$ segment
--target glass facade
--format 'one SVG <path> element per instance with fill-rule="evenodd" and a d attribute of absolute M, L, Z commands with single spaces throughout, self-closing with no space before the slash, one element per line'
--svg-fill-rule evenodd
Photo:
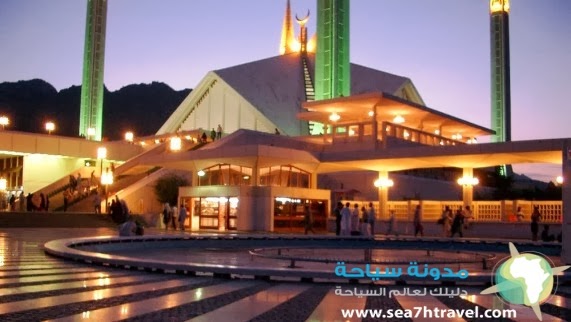
<path fill-rule="evenodd" d="M 326 231 L 326 226 L 327 216 L 326 212 L 328 200 L 303 199 L 284 197 L 276 197 L 274 200 L 274 231 L 279 232 L 304 232 L 305 225 L 304 220 L 305 211 L 304 210 L 306 204 L 309 204 L 313 219 L 313 223 L 312 228 L 317 232 L 322 232 Z"/>
<path fill-rule="evenodd" d="M 238 208 L 239 198 L 235 197 L 196 197 L 194 198 L 189 198 L 191 206 L 190 211 L 190 216 L 193 218 L 198 218 L 198 229 L 204 229 L 229 230 L 236 230 L 237 228 Z"/>
<path fill-rule="evenodd" d="M 302 170 L 293 166 L 285 166 L 275 166 L 263 168 L 260 169 L 260 186 L 274 186 L 289 187 L 310 188 L 310 183 L 311 178 L 310 173 Z"/>
<path fill-rule="evenodd" d="M 252 169 L 253 168 L 227 164 L 220 164 L 204 169 L 203 170 L 205 175 L 197 177 L 199 181 L 198 186 L 223 185 L 230 185 L 234 186 L 243 185 L 252 185 Z"/>

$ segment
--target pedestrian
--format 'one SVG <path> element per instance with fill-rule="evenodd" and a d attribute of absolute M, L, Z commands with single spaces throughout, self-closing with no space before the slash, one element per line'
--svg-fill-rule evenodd
<path fill-rule="evenodd" d="M 216 137 L 216 132 L 214 128 L 213 127 L 210 133 L 210 137 L 212 141 L 215 141 Z"/>
<path fill-rule="evenodd" d="M 348 201 L 345 206 L 341 211 L 342 218 L 341 221 L 341 235 L 344 236 L 350 236 L 351 228 L 351 215 L 350 204 Z"/>
<path fill-rule="evenodd" d="M 94 208 L 95 214 L 101 214 L 101 198 L 98 193 L 95 193 L 93 199 L 92 204 Z"/>
<path fill-rule="evenodd" d="M 538 235 L 539 223 L 542 219 L 542 217 L 539 211 L 539 207 L 534 205 L 534 209 L 532 214 L 531 215 L 531 223 L 532 241 L 537 241 L 538 239 Z"/>
<path fill-rule="evenodd" d="M 374 236 L 375 234 L 375 233 L 376 213 L 372 202 L 370 202 L 369 205 L 368 218 L 370 226 L 371 235 Z"/>
<path fill-rule="evenodd" d="M 162 213 L 162 220 L 165 227 L 165 230 L 168 230 L 168 226 L 171 220 L 171 215 L 172 211 L 170 206 L 168 202 L 167 201 L 164 205 Z"/>
<path fill-rule="evenodd" d="M 13 194 L 11 194 L 11 196 L 9 200 L 9 205 L 10 211 L 14 211 L 16 210 L 15 208 L 16 200 L 15 193 Z"/>
<path fill-rule="evenodd" d="M 516 214 L 517 220 L 518 222 L 522 222 L 525 216 L 521 208 L 521 206 L 518 206 L 517 209 Z"/>
<path fill-rule="evenodd" d="M 414 234 L 415 238 L 420 232 L 420 236 L 423 237 L 423 226 L 421 220 L 421 205 L 417 205 L 415 211 L 413 219 L 414 230 Z"/>
<path fill-rule="evenodd" d="M 365 206 L 362 206 L 361 209 L 360 229 L 360 232 L 362 236 L 370 237 L 371 235 L 371 231 L 368 216 L 368 212 Z"/>
<path fill-rule="evenodd" d="M 188 212 L 184 204 L 180 206 L 178 221 L 182 231 L 186 230 L 185 229 L 185 222 L 188 215 Z"/>
<path fill-rule="evenodd" d="M 470 206 L 465 206 L 465 210 L 463 211 L 464 221 L 464 229 L 468 229 L 471 227 L 473 219 L 473 213 L 470 208 Z"/>
<path fill-rule="evenodd" d="M 311 231 L 314 235 L 315 233 L 315 231 L 313 229 L 313 216 L 309 205 L 306 205 L 305 208 L 304 220 L 305 232 L 306 236 L 308 233 L 308 231 Z"/>
<path fill-rule="evenodd" d="M 222 135 L 222 128 L 220 124 L 218 124 L 217 131 L 217 139 L 221 139 Z"/>
<path fill-rule="evenodd" d="M 387 227 L 387 231 L 386 235 L 395 234 L 393 235 L 398 236 L 396 225 L 397 225 L 396 219 L 396 215 L 394 210 L 390 210 L 389 215 L 389 219 Z"/>
<path fill-rule="evenodd" d="M 19 196 L 19 210 L 20 212 L 24 212 L 26 209 L 26 197 L 24 195 L 24 191 L 21 191 L 20 195 Z"/>
<path fill-rule="evenodd" d="M 459 207 L 455 214 L 451 228 L 451 237 L 454 237 L 457 232 L 462 239 L 463 237 L 463 232 L 464 218 L 463 214 L 462 207 Z"/>
<path fill-rule="evenodd" d="M 178 230 L 177 229 L 177 224 L 178 208 L 175 204 L 171 209 L 171 224 L 173 228 L 174 231 Z"/>
<path fill-rule="evenodd" d="M 359 207 L 357 203 L 356 204 L 355 202 L 353 211 L 351 212 L 350 223 L 350 235 L 353 236 L 358 236 L 362 233 L 360 233 L 359 220 Z"/>
<path fill-rule="evenodd" d="M 207 137 L 206 132 L 203 132 L 201 139 L 202 144 L 203 143 L 207 143 Z"/>
<path fill-rule="evenodd" d="M 343 208 L 343 205 L 340 201 L 339 203 L 338 201 L 337 206 L 334 210 L 334 214 L 336 222 L 336 234 L 338 237 L 341 233 L 341 223 L 342 217 L 341 212 Z"/>
<path fill-rule="evenodd" d="M 451 230 L 453 218 L 452 212 L 449 206 L 445 206 L 445 208 L 442 214 L 441 219 L 443 226 L 443 237 L 450 237 L 451 235 Z"/>

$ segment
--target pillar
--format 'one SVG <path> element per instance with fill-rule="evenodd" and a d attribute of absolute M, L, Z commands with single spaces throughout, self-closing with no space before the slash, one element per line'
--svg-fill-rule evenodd
<path fill-rule="evenodd" d="M 562 177 L 563 175 L 562 192 L 562 244 L 561 261 L 567 265 L 571 264 L 571 154 L 571 140 L 566 140 L 562 152 Z"/>

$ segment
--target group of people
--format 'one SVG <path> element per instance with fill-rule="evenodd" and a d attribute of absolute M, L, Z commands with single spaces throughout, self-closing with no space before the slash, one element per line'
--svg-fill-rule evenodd
<path fill-rule="evenodd" d="M 164 204 L 162 214 L 161 212 L 162 221 L 165 227 L 165 230 L 168 230 L 169 226 L 176 231 L 177 229 L 177 221 L 179 226 L 182 231 L 186 230 L 185 229 L 185 223 L 187 216 L 188 218 L 188 213 L 187 209 L 185 205 L 181 205 L 180 210 L 175 206 L 171 207 L 168 202 Z"/>
<path fill-rule="evenodd" d="M 107 208 L 107 212 L 110 214 L 113 221 L 119 223 L 123 223 L 128 220 L 130 212 L 127 204 L 125 200 L 121 199 L 116 195 Z"/>
<path fill-rule="evenodd" d="M 222 128 L 220 124 L 218 124 L 216 131 L 213 127 L 212 130 L 210 132 L 210 137 L 211 141 L 213 141 L 218 140 L 222 138 Z M 199 137 L 199 141 L 203 143 L 207 143 L 208 137 L 206 133 L 207 132 L 203 132 L 201 136 Z"/>
<path fill-rule="evenodd" d="M 438 223 L 443 225 L 443 237 L 454 237 L 457 233 L 462 239 L 464 229 L 468 229 L 470 227 L 473 217 L 473 213 L 469 205 L 464 207 L 464 208 L 460 205 L 453 215 L 451 208 L 449 206 L 445 206 L 445 208 L 442 213 L 441 217 L 438 221 Z"/>
<path fill-rule="evenodd" d="M 372 203 L 369 203 L 369 206 L 368 210 L 364 205 L 360 209 L 358 204 L 355 203 L 351 211 L 351 205 L 348 201 L 344 207 L 342 203 L 338 202 L 334 212 L 336 220 L 336 235 L 341 236 L 365 236 L 369 237 L 374 235 L 375 231 L 376 214 Z"/>

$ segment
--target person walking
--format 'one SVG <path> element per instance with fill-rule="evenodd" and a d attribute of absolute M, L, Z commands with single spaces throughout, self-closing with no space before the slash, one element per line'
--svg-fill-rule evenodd
<path fill-rule="evenodd" d="M 370 227 L 371 235 L 374 236 L 375 234 L 375 233 L 376 213 L 372 202 L 369 203 L 368 215 L 368 219 Z"/>
<path fill-rule="evenodd" d="M 340 201 L 339 203 L 338 201 L 337 206 L 334 210 L 334 214 L 336 222 L 336 234 L 338 237 L 341 233 L 341 223 L 342 217 L 341 212 L 343 208 L 343 205 Z"/>
<path fill-rule="evenodd" d="M 361 209 L 360 229 L 360 232 L 362 236 L 370 237 L 371 235 L 371 231 L 368 216 L 368 212 L 365 206 L 362 206 Z"/>
<path fill-rule="evenodd" d="M 356 236 L 360 235 L 359 222 L 359 208 L 357 202 L 356 204 L 355 202 L 353 211 L 351 212 L 350 223 L 350 235 L 355 236 Z"/>
<path fill-rule="evenodd" d="M 450 237 L 451 235 L 451 229 L 453 218 L 452 212 L 449 206 L 445 206 L 445 208 L 443 212 L 441 217 L 443 225 L 443 237 Z"/>
<path fill-rule="evenodd" d="M 219 139 L 221 139 L 222 135 L 222 128 L 220 124 L 218 124 L 217 130 L 217 134 L 216 138 Z"/>
<path fill-rule="evenodd" d="M 538 237 L 539 223 L 542 219 L 541 213 L 539 211 L 539 207 L 534 205 L 534 209 L 532 214 L 531 215 L 531 223 L 532 241 L 537 241 Z"/>
<path fill-rule="evenodd" d="M 463 237 L 463 231 L 464 217 L 462 209 L 462 207 L 460 207 L 456 212 L 453 221 L 451 229 L 451 236 L 449 237 L 454 237 L 457 232 L 462 239 Z"/>
<path fill-rule="evenodd" d="M 341 235 L 344 236 L 350 236 L 351 228 L 351 215 L 350 204 L 348 201 L 345 206 L 341 211 L 341 217 L 342 215 L 341 224 Z"/>
<path fill-rule="evenodd" d="M 178 221 L 181 229 L 183 232 L 185 229 L 185 222 L 188 215 L 188 213 L 186 207 L 183 205 L 180 206 Z"/>
<path fill-rule="evenodd" d="M 216 132 L 214 128 L 213 127 L 210 133 L 210 135 L 211 141 L 215 141 L 217 133 Z"/>
<path fill-rule="evenodd" d="M 93 199 L 92 204 L 94 208 L 95 214 L 101 214 L 101 198 L 99 194 L 100 193 L 95 193 L 93 197 Z"/>
<path fill-rule="evenodd" d="M 396 215 L 394 210 L 391 210 L 389 213 L 389 219 L 388 224 L 387 231 L 386 235 L 395 234 L 393 235 L 398 236 L 398 234 L 396 228 L 397 223 L 396 220 Z"/>
<path fill-rule="evenodd" d="M 169 222 L 170 224 L 171 218 L 172 210 L 169 203 L 167 201 L 164 205 L 162 213 L 162 220 L 165 227 L 165 230 L 168 230 Z"/>

